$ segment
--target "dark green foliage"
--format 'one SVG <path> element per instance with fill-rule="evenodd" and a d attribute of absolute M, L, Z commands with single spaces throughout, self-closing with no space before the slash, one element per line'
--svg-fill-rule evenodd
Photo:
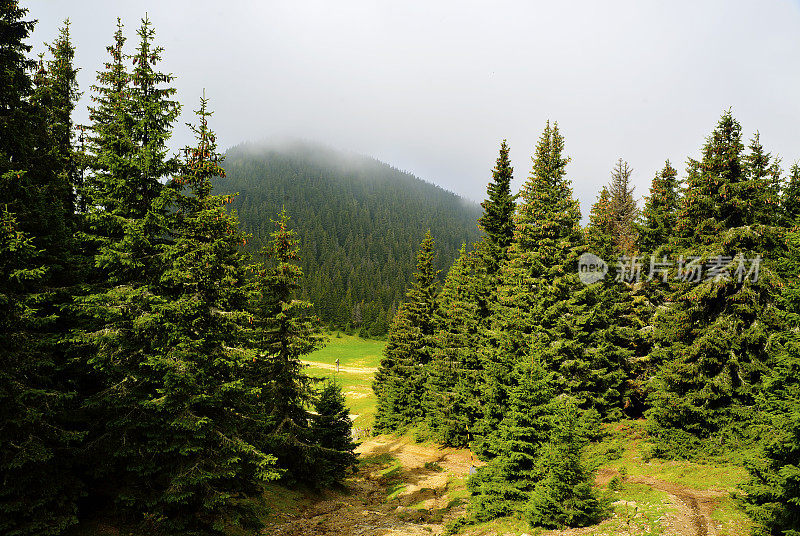
<path fill-rule="evenodd" d="M 310 414 L 309 409 L 314 397 L 313 385 L 316 380 L 308 376 L 300 359 L 323 345 L 318 319 L 313 315 L 311 303 L 298 299 L 302 274 L 299 264 L 296 234 L 289 228 L 289 219 L 284 210 L 276 221 L 271 243 L 262 251 L 268 258 L 266 263 L 255 264 L 249 268 L 254 272 L 249 309 L 252 315 L 252 328 L 248 337 L 256 355 L 247 372 L 248 382 L 252 383 L 258 395 L 256 412 L 257 420 L 250 432 L 256 445 L 277 456 L 280 467 L 288 471 L 287 480 L 296 479 L 307 482 L 314 482 L 316 478 L 316 451 L 309 433 Z"/>
<path fill-rule="evenodd" d="M 62 88 L 75 89 L 71 45 L 66 27 L 50 50 L 53 57 L 40 63 L 35 85 L 30 78 L 35 63 L 24 57 L 30 49 L 25 42 L 34 24 L 23 19 L 27 12 L 13 0 L 0 5 L 0 442 L 0 533 L 12 535 L 38 535 L 59 534 L 76 521 L 76 502 L 83 488 L 72 472 L 74 453 L 83 435 L 73 422 L 74 392 L 62 346 L 70 323 L 61 310 L 68 298 L 64 290 L 70 283 L 70 231 L 71 214 L 69 172 L 70 152 L 63 142 L 64 128 L 69 136 L 69 114 L 59 106 L 71 111 L 76 94 L 67 90 L 60 100 L 55 96 Z"/>
<path fill-rule="evenodd" d="M 469 253 L 463 245 L 458 259 L 447 275 L 439 301 L 435 356 L 430 366 L 427 394 L 429 425 L 437 438 L 445 444 L 458 447 L 468 446 L 473 438 L 476 427 L 482 417 L 482 391 L 483 362 L 480 354 L 491 313 L 491 304 L 496 302 L 500 267 L 506 260 L 514 229 L 513 215 L 516 209 L 515 197 L 510 191 L 513 169 L 510 164 L 508 145 L 504 140 L 487 189 L 487 196 L 482 205 L 484 213 L 478 222 L 483 232 L 482 238 Z"/>
<path fill-rule="evenodd" d="M 487 272 L 493 274 L 497 272 L 501 263 L 506 257 L 507 250 L 513 238 L 514 225 L 513 217 L 516 207 L 515 201 L 516 196 L 512 194 L 510 188 L 513 177 L 513 168 L 510 163 L 508 143 L 504 139 L 501 144 L 499 156 L 495 167 L 492 171 L 492 181 L 487 185 L 487 197 L 481 204 L 483 215 L 479 218 L 478 223 L 484 233 L 484 241 L 486 245 L 483 250 L 487 260 Z"/>
<path fill-rule="evenodd" d="M 567 397 L 554 395 L 554 375 L 537 362 L 520 362 L 514 370 L 515 386 L 510 393 L 509 412 L 500 423 L 497 438 L 496 455 L 470 479 L 469 485 L 472 495 L 469 508 L 471 519 L 481 522 L 504 516 L 518 514 L 524 515 L 532 525 L 557 528 L 583 526 L 597 522 L 607 511 L 607 504 L 599 498 L 592 485 L 594 475 L 585 465 L 582 452 L 595 423 L 590 414 L 580 413 L 574 401 Z"/>
<path fill-rule="evenodd" d="M 800 323 L 800 279 L 797 274 L 797 263 L 800 259 L 800 234 L 795 226 L 787 235 L 786 252 L 776 269 L 786 278 L 778 304 L 785 316 L 786 331 L 779 336 L 780 345 L 773 352 L 776 356 L 770 371 L 765 377 L 763 387 L 756 400 L 759 411 L 758 418 L 753 423 L 761 440 L 757 450 L 749 458 L 746 463 L 751 479 L 743 489 L 746 493 L 742 498 L 748 515 L 756 522 L 753 533 L 759 536 L 768 536 L 790 534 L 796 536 L 800 533 L 800 465 L 800 380 L 800 344 L 797 333 L 797 327 Z"/>
<path fill-rule="evenodd" d="M 137 149 L 133 162 L 138 172 L 138 182 L 127 185 L 134 200 L 146 203 L 158 195 L 160 189 L 154 186 L 152 179 L 157 179 L 178 171 L 178 159 L 169 156 L 168 141 L 171 136 L 172 126 L 180 114 L 181 105 L 173 99 L 176 89 L 167 85 L 173 81 L 172 75 L 155 70 L 162 58 L 163 48 L 154 44 L 155 32 L 146 14 L 137 33 L 139 40 L 135 53 L 131 56 L 133 67 L 129 77 L 130 81 L 129 94 L 132 108 L 133 120 L 131 127 L 131 134 Z"/>
<path fill-rule="evenodd" d="M 514 239 L 508 251 L 508 261 L 501 268 L 497 300 L 492 306 L 492 316 L 489 327 L 484 332 L 485 347 L 483 351 L 484 375 L 482 382 L 484 415 L 476 428 L 477 441 L 476 448 L 480 455 L 490 455 L 488 443 L 507 408 L 509 388 L 514 387 L 511 373 L 517 361 L 535 354 L 534 339 L 549 337 L 550 332 L 563 317 L 563 306 L 577 284 L 577 260 L 583 241 L 578 203 L 573 198 L 565 170 L 568 160 L 563 154 L 564 142 L 557 126 L 548 122 L 536 148 L 532 171 L 520 194 L 522 201 L 516 213 Z"/>
<path fill-rule="evenodd" d="M 374 428 L 378 431 L 390 431 L 397 430 L 422 421 L 424 417 L 425 388 L 427 381 L 428 366 L 433 356 L 438 286 L 438 272 L 435 268 L 434 241 L 429 230 L 421 242 L 417 257 L 417 269 L 414 275 L 415 279 L 390 327 L 387 345 L 373 384 L 373 389 L 378 397 Z"/>
<path fill-rule="evenodd" d="M 291 216 L 300 238 L 300 266 L 304 274 L 302 284 L 304 298 L 314 303 L 314 310 L 324 323 L 342 330 L 349 323 L 355 329 L 384 334 L 411 283 L 415 262 L 415 246 L 428 228 L 435 229 L 437 246 L 437 269 L 446 271 L 455 259 L 461 244 L 476 242 L 479 232 L 474 223 L 481 213 L 476 205 L 440 188 L 371 158 L 339 153 L 318 145 L 300 142 L 271 148 L 254 145 L 241 145 L 227 151 L 225 165 L 228 178 L 219 185 L 221 192 L 239 193 L 233 205 L 240 215 L 244 229 L 254 236 L 248 246 L 255 252 L 270 240 L 269 218 L 284 207 Z"/>
<path fill-rule="evenodd" d="M 603 186 L 597 198 L 590 211 L 589 218 L 589 222 L 585 230 L 587 248 L 588 252 L 598 256 L 602 259 L 607 260 L 613 259 L 618 255 L 618 250 L 614 242 L 614 234 L 609 191 L 607 186 Z"/>
<path fill-rule="evenodd" d="M 35 21 L 24 20 L 28 10 L 21 7 L 17 1 L 6 1 L 0 9 L 0 23 L 2 30 L 2 39 L 0 51 L 0 111 L 4 120 L 0 123 L 0 150 L 2 170 L 4 174 L 9 170 L 12 161 L 22 163 L 26 157 L 30 158 L 31 147 L 29 142 L 34 134 L 30 128 L 30 106 L 28 102 L 32 89 L 31 74 L 35 67 L 35 62 L 26 56 L 32 48 L 26 41 L 35 26 Z"/>
<path fill-rule="evenodd" d="M 150 106 L 171 108 L 158 93 L 134 97 L 126 62 L 122 24 L 118 19 L 113 45 L 107 47 L 110 57 L 93 88 L 95 105 L 90 111 L 91 123 L 87 158 L 92 165 L 80 192 L 88 208 L 80 220 L 82 251 L 89 259 L 85 280 L 88 285 L 86 295 L 78 298 L 84 317 L 82 359 L 92 367 L 92 380 L 84 388 L 91 428 L 92 455 L 103 461 L 94 465 L 99 475 L 128 472 L 127 455 L 137 456 L 136 448 L 118 449 L 119 444 L 135 445 L 146 438 L 127 440 L 128 434 L 141 429 L 137 413 L 145 408 L 145 402 L 163 387 L 165 369 L 148 365 L 151 359 L 157 360 L 164 358 L 159 344 L 160 326 L 153 319 L 162 305 L 162 277 L 170 261 L 164 256 L 168 241 L 173 194 L 162 187 L 163 176 L 153 174 L 154 170 L 168 170 L 163 165 L 143 157 L 154 153 L 151 140 L 163 149 L 172 124 L 153 120 L 147 128 L 164 134 L 150 138 L 141 136 L 143 109 Z M 158 469 L 138 467 L 133 471 Z"/>
<path fill-rule="evenodd" d="M 792 165 L 787 183 L 782 193 L 781 206 L 782 206 L 785 224 L 789 226 L 796 225 L 800 214 L 800 165 L 796 164 Z"/>
<path fill-rule="evenodd" d="M 679 198 L 677 172 L 667 160 L 662 170 L 656 174 L 651 183 L 649 194 L 645 199 L 644 207 L 641 213 L 641 221 L 636 227 L 639 234 L 639 250 L 646 253 L 654 253 L 668 242 L 674 231 L 679 203 Z"/>
<path fill-rule="evenodd" d="M 772 364 L 772 338 L 783 329 L 775 304 L 783 284 L 773 269 L 774 255 L 779 254 L 782 231 L 773 215 L 777 202 L 771 178 L 753 170 L 752 162 L 761 151 L 757 136 L 745 156 L 738 122 L 728 113 L 724 114 L 704 147 L 702 160 L 691 162 L 686 194 L 682 202 L 677 224 L 677 236 L 671 247 L 686 258 L 694 255 L 706 261 L 717 258 L 729 277 L 704 278 L 699 282 L 676 282 L 669 305 L 653 318 L 655 330 L 653 361 L 665 363 L 652 383 L 650 416 L 657 441 L 656 454 L 666 456 L 686 456 L 746 439 L 746 424 L 763 376 Z M 735 271 L 743 267 L 745 274 L 752 266 L 750 259 L 761 257 L 757 280 L 752 276 L 739 278 Z M 721 434 L 718 441 L 708 441 L 709 436 Z"/>
<path fill-rule="evenodd" d="M 654 339 L 651 327 L 655 312 L 668 301 L 671 293 L 669 263 L 675 256 L 672 244 L 680 202 L 679 183 L 677 172 L 667 159 L 664 166 L 654 177 L 639 220 L 635 225 L 639 236 L 638 248 L 642 254 L 642 265 L 649 275 L 631 289 L 634 302 L 635 316 L 643 327 L 645 333 L 633 364 L 629 373 L 629 379 L 631 398 L 638 402 L 644 402 L 648 391 L 648 383 L 664 359 L 663 352 L 660 348 L 653 352 Z M 637 404 L 637 412 L 642 410 L 647 404 Z"/>
<path fill-rule="evenodd" d="M 604 418 L 613 419 L 621 414 L 625 359 L 628 353 L 617 341 L 616 317 L 603 295 L 606 283 L 586 287 L 578 279 L 578 256 L 586 250 L 578 205 L 574 199 L 565 168 L 569 160 L 563 156 L 564 141 L 557 127 L 548 123 L 536 149 L 533 170 L 521 193 L 522 202 L 518 209 L 514 240 L 509 251 L 509 261 L 502 267 L 498 301 L 493 307 L 492 323 L 486 334 L 487 347 L 484 354 L 483 406 L 484 414 L 477 431 L 480 437 L 475 446 L 481 456 L 492 458 L 497 451 L 498 439 L 495 432 L 507 409 L 509 390 L 514 388 L 515 380 L 512 372 L 519 361 L 532 358 L 539 360 L 546 369 L 552 372 L 555 391 L 576 396 L 582 408 L 597 410 Z"/>
<path fill-rule="evenodd" d="M 785 350 L 765 383 L 763 396 L 759 399 L 759 405 L 764 413 L 763 440 L 759 451 L 748 460 L 747 466 L 751 476 L 749 483 L 744 488 L 746 494 L 743 498 L 747 514 L 756 522 L 753 534 L 757 536 L 797 536 L 800 532 L 800 445 L 800 352 L 796 334 L 791 333 Z"/>
<path fill-rule="evenodd" d="M 428 367 L 428 376 L 425 395 L 426 399 L 428 425 L 437 440 L 447 445 L 463 447 L 469 444 L 471 437 L 471 429 L 480 416 L 480 395 L 479 384 L 481 368 L 477 350 L 480 315 L 478 308 L 476 286 L 482 283 L 479 271 L 481 259 L 475 252 L 468 253 L 463 245 L 459 257 L 448 273 L 437 301 L 435 347 L 432 359 Z"/>
<path fill-rule="evenodd" d="M 197 114 L 201 123 L 194 129 L 199 145 L 189 150 L 182 172 L 174 181 L 175 190 L 167 190 L 160 196 L 175 199 L 169 217 L 170 243 L 161 249 L 158 261 L 162 271 L 160 278 L 144 292 L 129 295 L 142 307 L 133 324 L 137 339 L 126 341 L 137 360 L 120 361 L 126 384 L 108 404 L 118 411 L 108 430 L 116 438 L 114 455 L 126 472 L 117 476 L 127 483 L 117 498 L 134 519 L 143 517 L 152 530 L 181 534 L 221 533 L 227 525 L 258 526 L 247 503 L 235 498 L 255 495 L 260 489 L 257 482 L 277 478 L 273 457 L 259 450 L 244 438 L 247 411 L 253 404 L 253 394 L 240 377 L 249 357 L 240 343 L 246 317 L 247 290 L 244 269 L 239 250 L 242 237 L 235 218 L 223 209 L 229 197 L 211 195 L 211 178 L 223 173 L 207 121 L 209 114 L 204 99 Z"/>
<path fill-rule="evenodd" d="M 592 471 L 588 470 L 582 457 L 582 450 L 586 443 L 586 426 L 580 422 L 580 414 L 574 403 L 568 399 L 562 398 L 557 401 L 558 408 L 553 417 L 554 421 L 548 440 L 542 447 L 538 462 L 543 469 L 542 477 L 535 486 L 525 507 L 528 521 L 533 525 L 551 528 L 578 527 L 588 526 L 597 522 L 608 513 L 608 502 L 598 497 L 597 491 L 593 487 L 594 476 Z"/>
<path fill-rule="evenodd" d="M 612 172 L 612 179 L 608 187 L 609 205 L 611 219 L 610 224 L 614 239 L 613 243 L 617 250 L 628 255 L 632 254 L 636 249 L 637 234 L 634 226 L 638 215 L 638 210 L 633 194 L 634 188 L 631 184 L 632 170 L 626 162 L 620 158 Z"/>
<path fill-rule="evenodd" d="M 647 351 L 646 338 L 642 331 L 646 324 L 642 318 L 642 298 L 636 295 L 647 282 L 636 278 L 632 273 L 620 274 L 620 265 L 629 264 L 634 255 L 621 248 L 631 247 L 634 232 L 628 217 L 636 212 L 636 207 L 626 180 L 622 180 L 629 172 L 621 161 L 617 168 L 623 171 L 615 174 L 613 180 L 619 182 L 603 189 L 592 207 L 586 232 L 588 251 L 617 265 L 616 272 L 610 272 L 601 281 L 578 290 L 573 297 L 574 309 L 580 328 L 580 339 L 593 357 L 591 362 L 605 366 L 606 374 L 602 384 L 613 386 L 602 394 L 597 392 L 598 400 L 606 399 L 595 407 L 608 417 L 616 415 L 623 409 L 628 416 L 640 416 L 644 402 L 643 375 L 647 369 L 644 357 Z M 616 187 L 618 200 L 614 203 L 609 192 L 612 186 Z"/>
<path fill-rule="evenodd" d="M 125 62 L 123 25 L 118 18 L 113 44 L 107 47 L 110 58 L 105 64 L 105 70 L 97 72 L 97 84 L 92 86 L 94 106 L 89 108 L 91 127 L 87 142 L 92 172 L 84 181 L 80 193 L 89 211 L 85 216 L 87 229 L 98 247 L 111 237 L 120 237 L 122 224 L 121 218 L 134 216 L 141 217 L 147 210 L 152 197 L 146 199 L 137 197 L 138 190 L 153 191 L 149 185 L 144 188 L 136 184 L 135 173 L 132 162 L 136 151 L 132 130 L 134 122 L 129 84 L 130 76 Z"/>
<path fill-rule="evenodd" d="M 326 381 L 314 403 L 315 413 L 311 419 L 311 436 L 315 445 L 323 449 L 321 456 L 325 461 L 321 462 L 318 471 L 316 485 L 324 487 L 341 481 L 346 475 L 357 463 L 357 458 L 353 451 L 356 445 L 352 440 L 352 423 L 342 390 L 340 385 L 333 381 Z"/>
<path fill-rule="evenodd" d="M 541 447 L 546 442 L 551 429 L 551 420 L 553 409 L 553 374 L 545 370 L 539 362 L 520 362 L 512 372 L 515 378 L 515 386 L 509 390 L 510 397 L 508 413 L 502 419 L 494 438 L 496 442 L 492 447 L 495 456 L 470 479 L 469 486 L 472 496 L 470 500 L 470 512 L 476 521 L 485 521 L 523 511 L 531 493 L 544 474 L 544 469 L 539 462 Z"/>

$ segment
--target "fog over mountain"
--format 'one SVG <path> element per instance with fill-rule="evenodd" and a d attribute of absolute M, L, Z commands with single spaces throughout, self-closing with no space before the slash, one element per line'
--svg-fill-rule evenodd
<path fill-rule="evenodd" d="M 617 158 L 626 158 L 634 169 L 633 179 L 641 196 L 666 157 L 671 159 L 681 173 L 722 112 L 731 106 L 748 137 L 758 128 L 765 146 L 789 164 L 800 156 L 796 138 L 800 109 L 796 95 L 800 77 L 795 56 L 800 47 L 800 3 L 786 0 L 646 3 L 633 1 L 522 2 L 268 2 L 192 0 L 121 2 L 39 0 L 27 3 L 39 23 L 33 38 L 38 50 L 56 35 L 58 25 L 70 16 L 85 102 L 96 70 L 101 68 L 101 51 L 110 43 L 117 15 L 124 19 L 130 39 L 145 11 L 152 20 L 165 50 L 165 69 L 177 75 L 178 100 L 185 103 L 183 118 L 188 120 L 203 87 L 215 108 L 214 125 L 225 147 L 263 138 L 303 137 L 372 156 L 475 200 L 481 200 L 501 138 L 508 138 L 518 186 L 528 174 L 532 150 L 547 118 L 559 121 L 572 160 L 569 169 L 584 215 Z M 180 125 L 174 143 L 177 148 L 190 141 L 189 133 Z"/>

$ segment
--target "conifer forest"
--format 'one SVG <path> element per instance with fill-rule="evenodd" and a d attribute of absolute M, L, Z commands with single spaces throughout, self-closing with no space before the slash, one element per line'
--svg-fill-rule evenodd
<path fill-rule="evenodd" d="M 732 108 L 721 107 L 702 144 L 682 162 L 664 160 L 641 200 L 634 189 L 632 165 L 612 155 L 588 214 L 582 215 L 571 164 L 575 155 L 556 117 L 535 125 L 536 147 L 513 147 L 498 139 L 480 205 L 376 159 L 308 142 L 281 146 L 216 138 L 215 95 L 198 88 L 195 102 L 178 102 L 174 75 L 165 71 L 162 39 L 149 16 L 97 30 L 108 40 L 105 50 L 88 51 L 98 67 L 91 86 L 78 87 L 77 44 L 67 19 L 56 35 L 40 35 L 28 9 L 18 0 L 0 2 L 0 536 L 239 535 L 597 534 L 800 535 L 800 164 L 784 164 L 752 124 L 741 124 Z M 184 117 L 194 142 L 176 150 L 172 136 Z M 369 343 L 381 348 L 374 361 L 354 355 Z M 514 169 L 511 156 L 530 157 L 530 167 Z M 678 519 L 684 501 L 688 529 L 663 520 Z M 88 97 L 87 122 L 77 121 L 83 96 Z M 667 486 L 665 471 L 689 467 Z M 34 55 L 32 42 L 48 42 L 43 53 Z M 695 484 L 708 470 L 718 481 Z M 432 454 L 409 469 L 409 458 Z"/>

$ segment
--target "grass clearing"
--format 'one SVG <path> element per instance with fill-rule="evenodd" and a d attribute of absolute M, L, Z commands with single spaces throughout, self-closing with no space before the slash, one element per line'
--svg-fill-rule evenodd
<path fill-rule="evenodd" d="M 601 441 L 590 444 L 587 452 L 590 464 L 609 471 L 623 472 L 632 477 L 649 477 L 699 490 L 716 490 L 734 492 L 748 479 L 747 470 L 728 459 L 723 458 L 708 460 L 702 463 L 684 460 L 666 460 L 648 457 L 649 447 L 644 430 L 645 425 L 644 421 L 622 421 L 606 427 L 607 434 Z"/>
<path fill-rule="evenodd" d="M 752 522 L 747 516 L 735 499 L 728 497 L 722 501 L 712 513 L 712 518 L 718 525 L 718 532 L 720 536 L 734 536 L 750 534 L 753 526 Z"/>
<path fill-rule="evenodd" d="M 372 427 L 377 399 L 372 390 L 374 374 L 370 371 L 341 371 L 337 373 L 334 369 L 311 365 L 306 368 L 306 373 L 312 376 L 324 378 L 333 378 L 341 385 L 351 413 L 359 416 L 354 419 L 354 427 L 364 429 Z M 341 367 L 355 367 L 373 369 L 378 367 L 386 341 L 371 340 L 342 334 L 341 338 L 329 334 L 327 346 L 307 356 L 304 361 L 312 363 L 323 364 L 333 367 L 338 358 Z"/>

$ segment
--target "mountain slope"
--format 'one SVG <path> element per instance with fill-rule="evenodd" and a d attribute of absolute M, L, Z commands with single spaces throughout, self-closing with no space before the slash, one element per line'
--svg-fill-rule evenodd
<path fill-rule="evenodd" d="M 265 244 L 274 227 L 271 221 L 284 205 L 300 240 L 301 265 L 306 276 L 305 289 L 322 319 L 334 327 L 364 327 L 377 336 L 384 333 L 415 268 L 415 251 L 426 230 L 431 229 L 437 244 L 439 269 L 446 270 L 455 258 L 462 243 L 475 241 L 479 234 L 476 223 L 481 208 L 446 190 L 371 158 L 340 153 L 328 148 L 303 142 L 288 145 L 270 146 L 247 144 L 234 147 L 227 152 L 224 164 L 228 175 L 216 185 L 220 192 L 239 194 L 234 203 L 245 230 L 253 234 L 251 244 L 255 250 Z"/>

